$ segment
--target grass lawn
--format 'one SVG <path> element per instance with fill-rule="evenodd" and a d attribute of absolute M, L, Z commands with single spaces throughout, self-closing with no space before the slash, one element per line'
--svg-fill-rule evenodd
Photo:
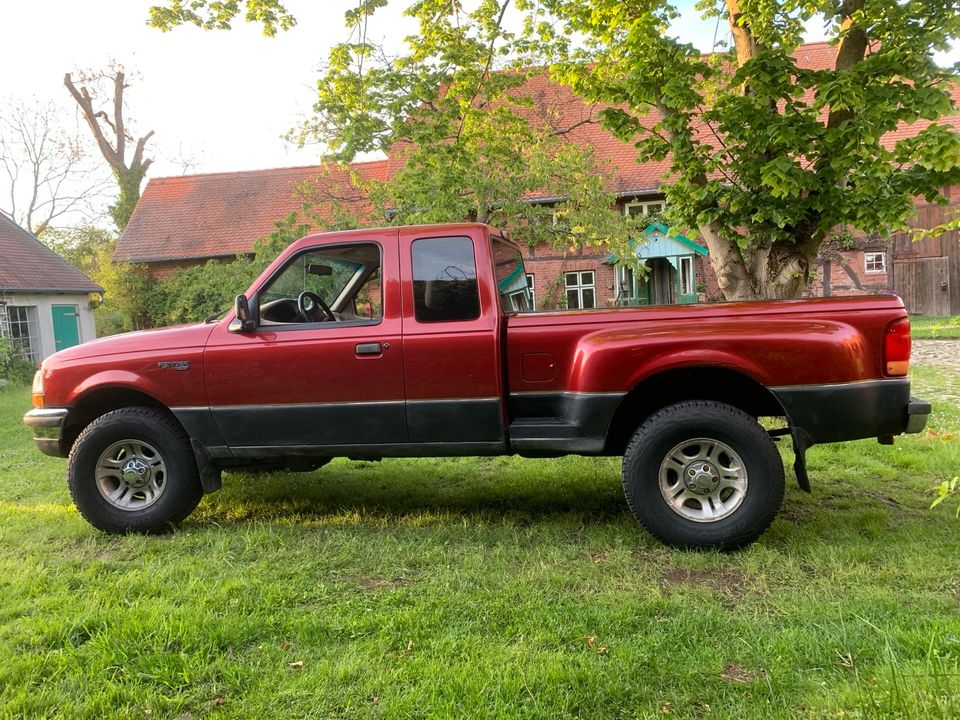
<path fill-rule="evenodd" d="M 959 376 L 921 366 L 914 371 L 915 393 L 935 401 L 931 430 L 886 447 L 870 441 L 815 448 L 808 454 L 815 495 L 798 491 L 790 471 L 784 510 L 767 534 L 750 549 L 730 555 L 670 551 L 637 529 L 622 499 L 616 459 L 522 460 L 518 459 L 392 460 L 375 463 L 338 460 L 314 474 L 227 475 L 224 490 L 206 498 L 178 533 L 159 537 L 109 537 L 87 526 L 68 501 L 64 462 L 39 455 L 18 419 L 30 401 L 26 388 L 0 390 L 0 717 L 248 718 L 951 718 L 960 717 L 960 524 L 950 507 L 930 511 L 931 486 L 960 472 Z"/>
<path fill-rule="evenodd" d="M 960 316 L 948 317 L 935 317 L 914 315 L 910 317 L 912 338 L 924 339 L 960 338 Z"/>

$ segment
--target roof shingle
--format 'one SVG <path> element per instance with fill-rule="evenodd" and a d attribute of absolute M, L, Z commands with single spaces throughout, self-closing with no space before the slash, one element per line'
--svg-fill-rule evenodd
<path fill-rule="evenodd" d="M 0 291 L 65 292 L 77 292 L 82 293 L 103 292 L 103 288 L 97 284 L 7 217 L 0 214 Z"/>

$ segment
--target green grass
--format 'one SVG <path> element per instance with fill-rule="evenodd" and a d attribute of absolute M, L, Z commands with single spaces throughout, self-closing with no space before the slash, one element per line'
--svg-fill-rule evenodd
<path fill-rule="evenodd" d="M 960 338 L 960 316 L 948 317 L 937 317 L 913 315 L 910 319 L 912 337 L 916 339 L 929 339 Z"/>
<path fill-rule="evenodd" d="M 39 455 L 18 419 L 30 399 L 25 388 L 0 392 L 0 717 L 248 718 L 947 718 L 960 717 L 960 524 L 949 507 L 930 511 L 931 487 L 960 469 L 960 377 L 922 366 L 915 369 L 916 393 L 935 401 L 931 430 L 887 447 L 868 441 L 813 448 L 808 455 L 815 494 L 808 497 L 790 482 L 782 515 L 756 545 L 733 555 L 667 550 L 637 528 L 622 499 L 616 459 L 495 459 L 336 461 L 314 474 L 227 475 L 224 490 L 208 497 L 178 533 L 157 537 L 109 537 L 90 528 L 73 509 L 64 482 L 65 462 Z"/>

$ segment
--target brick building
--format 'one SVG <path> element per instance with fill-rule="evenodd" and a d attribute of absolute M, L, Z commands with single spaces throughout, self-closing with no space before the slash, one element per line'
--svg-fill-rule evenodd
<path fill-rule="evenodd" d="M 343 187 L 349 186 L 347 169 L 315 166 L 150 179 L 116 250 L 115 260 L 147 264 L 156 277 L 165 277 L 178 268 L 250 252 L 255 240 L 273 231 L 273 223 L 299 206 L 298 189 L 303 183 Z M 636 252 L 650 270 L 645 281 L 603 248 L 591 248 L 565 253 L 544 245 L 529 249 L 525 262 L 538 309 L 703 301 L 721 297 L 707 252 L 695 237 L 678 237 L 661 226 L 651 225 Z M 950 232 L 937 240 L 916 246 L 906 238 L 857 238 L 824 260 L 811 291 L 819 296 L 897 290 L 915 313 L 960 313 L 960 237 Z M 522 92 L 533 100 L 532 114 L 543 121 L 571 129 L 569 139 L 593 148 L 598 162 L 607 169 L 611 188 L 617 199 L 615 211 L 632 214 L 654 214 L 663 209 L 669 161 L 637 163 L 634 147 L 618 140 L 592 120 L 598 108 L 587 105 L 568 88 L 543 75 L 531 78 Z M 832 67 L 835 49 L 826 43 L 812 43 L 797 50 L 798 63 L 809 68 Z M 386 180 L 398 167 L 398 158 L 351 164 L 350 168 L 366 179 Z M 918 206 L 917 226 L 928 227 L 943 215 L 943 209 Z M 891 134 L 890 141 L 915 134 L 920 128 L 905 126 Z M 362 196 L 342 200 L 347 209 L 362 209 L 366 204 Z M 955 187 L 952 206 L 960 210 L 960 192 Z M 548 198 L 531 198 L 531 202 L 548 202 Z M 960 128 L 960 116 L 953 123 Z"/>

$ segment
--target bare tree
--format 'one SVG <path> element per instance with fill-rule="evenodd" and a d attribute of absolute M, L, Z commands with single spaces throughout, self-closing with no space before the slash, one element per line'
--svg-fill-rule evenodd
<path fill-rule="evenodd" d="M 71 133 L 58 122 L 62 112 L 53 103 L 4 103 L 0 111 L 0 211 L 21 226 L 36 234 L 40 234 L 58 220 L 72 217 L 86 223 L 94 222 L 102 216 L 110 180 L 98 171 L 85 151 L 78 133 Z"/>
<path fill-rule="evenodd" d="M 111 207 L 111 213 L 118 228 L 122 231 L 129 220 L 140 196 L 140 187 L 152 160 L 144 157 L 146 144 L 155 132 L 151 130 L 136 140 L 127 130 L 124 120 L 124 91 L 128 87 L 123 69 L 115 64 L 110 70 L 101 72 L 83 72 L 79 74 L 79 82 L 83 83 L 78 89 L 68 72 L 64 77 L 64 84 L 79 106 L 104 158 L 114 173 L 119 189 L 119 197 L 116 205 Z M 103 84 L 112 85 L 112 99 L 107 105 L 109 112 L 96 106 L 98 92 L 107 93 L 102 88 Z M 127 160 L 127 141 L 135 144 L 132 159 Z"/>

